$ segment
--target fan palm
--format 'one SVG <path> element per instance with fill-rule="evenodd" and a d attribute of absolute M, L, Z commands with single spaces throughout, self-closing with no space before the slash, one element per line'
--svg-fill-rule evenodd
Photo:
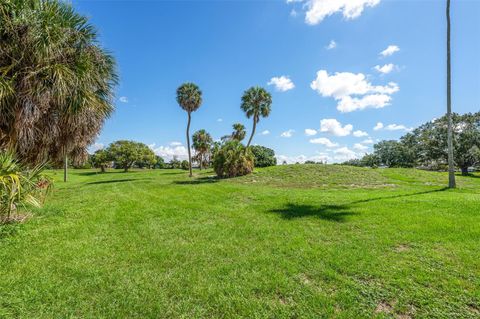
<path fill-rule="evenodd" d="M 96 32 L 85 17 L 78 14 L 65 1 L 51 0 L 12 0 L 0 2 L 0 92 L 0 148 L 10 148 L 25 162 L 34 164 L 47 160 L 58 162 L 70 157 L 75 163 L 86 159 L 88 145 L 94 142 L 105 120 L 113 111 L 113 89 L 117 81 L 114 58 L 98 45 Z"/>
<path fill-rule="evenodd" d="M 263 88 L 256 86 L 258 87 L 252 87 L 245 91 L 242 97 L 241 109 L 245 112 L 247 118 L 253 118 L 253 125 L 252 132 L 247 144 L 247 149 L 250 145 L 255 132 L 257 123 L 259 122 L 260 117 L 268 117 L 270 113 L 271 109 L 272 99 L 270 93 Z"/>
<path fill-rule="evenodd" d="M 196 152 L 196 158 L 199 163 L 200 171 L 202 168 L 203 164 L 208 163 L 207 156 L 210 153 L 213 140 L 210 134 L 203 129 L 194 133 L 192 138 L 193 142 L 193 147 Z"/>
<path fill-rule="evenodd" d="M 195 111 L 199 108 L 202 103 L 202 92 L 196 84 L 192 83 L 183 83 L 177 90 L 177 102 L 181 108 L 187 112 L 188 116 L 188 121 L 186 131 L 187 143 L 189 163 L 189 176 L 192 177 L 191 151 L 190 146 L 190 138 L 189 133 L 191 121 L 191 113 Z"/>

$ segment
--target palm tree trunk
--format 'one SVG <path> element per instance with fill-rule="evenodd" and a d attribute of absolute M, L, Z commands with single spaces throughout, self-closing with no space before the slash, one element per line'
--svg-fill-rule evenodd
<path fill-rule="evenodd" d="M 455 177 L 455 172 L 453 152 L 453 135 L 451 107 L 451 59 L 450 36 L 450 0 L 447 0 L 446 14 L 447 20 L 447 108 L 448 130 L 447 142 L 448 148 L 448 160 L 449 182 L 449 188 L 456 188 Z"/>
<path fill-rule="evenodd" d="M 189 132 L 191 120 L 191 114 L 192 113 L 188 112 L 188 121 L 186 133 L 187 141 L 188 154 L 189 162 L 189 177 L 191 177 L 193 176 L 192 171 L 191 157 L 190 142 Z"/>
<path fill-rule="evenodd" d="M 254 114 L 253 121 L 253 125 L 252 132 L 246 147 L 247 149 L 250 145 L 252 140 L 255 133 L 256 127 L 256 121 L 257 123 L 256 118 Z"/>
<path fill-rule="evenodd" d="M 67 178 L 68 164 L 68 158 L 67 154 L 65 154 L 64 159 L 64 182 L 67 182 Z"/>

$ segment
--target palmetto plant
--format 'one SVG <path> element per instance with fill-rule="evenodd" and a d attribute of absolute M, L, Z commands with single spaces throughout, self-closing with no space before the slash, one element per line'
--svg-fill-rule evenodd
<path fill-rule="evenodd" d="M 202 103 L 202 92 L 196 84 L 192 83 L 183 83 L 177 90 L 177 102 L 181 108 L 187 112 L 188 116 L 188 121 L 186 131 L 187 144 L 189 161 L 189 176 L 192 177 L 192 171 L 190 142 L 190 138 L 189 133 L 191 121 L 191 113 L 195 111 L 199 108 Z"/>
<path fill-rule="evenodd" d="M 51 183 L 47 178 L 41 175 L 44 165 L 40 164 L 31 169 L 27 169 L 19 162 L 15 158 L 11 152 L 0 152 L 0 223 L 10 221 L 20 207 L 25 207 L 29 205 L 39 207 L 50 187 Z"/>
<path fill-rule="evenodd" d="M 196 153 L 195 157 L 199 164 L 200 169 L 209 162 L 208 157 L 210 153 L 213 140 L 210 134 L 203 129 L 194 133 L 192 138 L 193 142 L 193 147 Z"/>
<path fill-rule="evenodd" d="M 258 87 L 252 87 L 245 91 L 242 97 L 241 109 L 245 112 L 247 118 L 253 118 L 253 123 L 252 132 L 247 144 L 247 149 L 250 145 L 253 137 L 255 133 L 257 123 L 259 122 L 260 117 L 268 117 L 270 113 L 271 109 L 272 99 L 270 93 L 263 88 L 256 86 Z"/>
<path fill-rule="evenodd" d="M 243 124 L 239 123 L 234 123 L 233 126 L 234 132 L 233 130 L 231 138 L 240 142 L 245 138 L 246 134 L 245 126 Z"/>
<path fill-rule="evenodd" d="M 11 149 L 25 162 L 32 164 L 41 162 L 45 160 L 58 161 L 66 160 L 68 155 L 75 162 L 84 160 L 87 154 L 86 148 L 96 139 L 105 119 L 113 112 L 113 88 L 117 81 L 114 58 L 98 45 L 96 32 L 86 18 L 76 13 L 67 2 L 55 0 L 8 0 L 0 2 L 0 111 L 0 148 Z"/>

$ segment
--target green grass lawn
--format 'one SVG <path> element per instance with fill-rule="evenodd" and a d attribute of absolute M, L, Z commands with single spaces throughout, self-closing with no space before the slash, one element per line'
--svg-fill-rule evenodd
<path fill-rule="evenodd" d="M 213 178 L 211 171 L 196 173 L 196 178 L 188 179 L 186 171 L 172 170 L 96 173 L 92 170 L 71 171 L 69 183 L 61 183 L 62 172 L 51 172 L 57 182 L 44 208 L 35 210 L 32 218 L 23 224 L 0 226 L 0 318 L 360 318 L 480 318 L 480 176 L 458 177 L 458 190 L 446 190 L 447 174 L 406 169 L 368 169 L 327 165 L 292 165 L 259 169 L 251 176 L 219 181 Z"/>

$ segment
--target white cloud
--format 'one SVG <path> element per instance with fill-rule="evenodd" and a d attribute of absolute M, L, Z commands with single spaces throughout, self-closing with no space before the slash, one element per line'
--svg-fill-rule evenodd
<path fill-rule="evenodd" d="M 385 129 L 391 131 L 402 130 L 408 132 L 412 130 L 412 128 L 409 128 L 404 125 L 392 124 L 390 124 L 386 126 Z"/>
<path fill-rule="evenodd" d="M 368 150 L 368 146 L 366 146 L 360 143 L 355 143 L 353 147 L 355 150 L 360 151 L 364 151 Z"/>
<path fill-rule="evenodd" d="M 380 51 L 380 55 L 382 55 L 384 57 L 393 55 L 394 53 L 400 51 L 400 48 L 396 45 L 389 45 L 386 49 L 381 52 Z"/>
<path fill-rule="evenodd" d="M 180 142 L 176 141 L 172 141 L 170 144 L 170 146 L 180 146 L 183 144 Z"/>
<path fill-rule="evenodd" d="M 337 43 L 333 40 L 332 39 L 326 48 L 327 50 L 331 50 L 337 47 Z"/>
<path fill-rule="evenodd" d="M 391 63 L 380 66 L 381 65 L 377 65 L 373 68 L 380 73 L 385 74 L 387 74 L 393 71 L 395 67 L 395 65 Z"/>
<path fill-rule="evenodd" d="M 383 129 L 384 125 L 382 122 L 377 122 L 377 123 L 373 129 L 373 130 L 377 131 L 381 129 Z"/>
<path fill-rule="evenodd" d="M 365 7 L 373 7 L 380 3 L 380 0 L 305 0 L 304 8 L 306 8 L 306 12 L 305 21 L 307 24 L 314 25 L 322 22 L 325 17 L 332 15 L 340 11 L 345 19 L 355 19 L 361 15 Z M 302 2 L 298 0 L 287 0 L 287 3 Z"/>
<path fill-rule="evenodd" d="M 368 136 L 368 133 L 360 130 L 357 130 L 353 132 L 353 136 L 358 137 L 363 137 Z"/>
<path fill-rule="evenodd" d="M 295 86 L 294 84 L 288 76 L 281 76 L 279 77 L 272 77 L 268 83 L 266 84 L 270 85 L 274 85 L 276 89 L 277 90 L 283 92 L 293 89 Z"/>
<path fill-rule="evenodd" d="M 290 16 L 292 17 L 296 17 L 298 13 L 297 12 L 295 9 L 292 9 L 290 12 Z"/>
<path fill-rule="evenodd" d="M 316 155 L 312 156 L 308 156 L 302 155 L 294 156 L 280 155 L 276 156 L 277 160 L 277 164 L 280 165 L 285 161 L 289 164 L 299 163 L 303 163 L 308 160 L 310 161 L 319 162 L 330 162 L 331 160 L 330 156 L 328 156 L 328 154 L 323 153 L 319 153 Z"/>
<path fill-rule="evenodd" d="M 351 131 L 353 130 L 353 126 L 350 124 L 348 124 L 342 127 L 341 123 L 339 122 L 335 119 L 322 119 L 320 123 L 320 132 L 326 132 L 332 134 L 336 136 L 345 136 L 350 135 Z"/>
<path fill-rule="evenodd" d="M 317 134 L 317 131 L 315 129 L 311 129 L 307 128 L 306 130 L 305 128 L 305 135 L 308 136 L 313 136 Z"/>
<path fill-rule="evenodd" d="M 363 144 L 374 144 L 374 143 L 373 139 L 369 138 L 370 139 L 367 139 L 361 142 Z"/>
<path fill-rule="evenodd" d="M 92 153 L 96 152 L 97 151 L 105 148 L 105 145 L 102 143 L 94 143 L 93 145 L 89 147 L 89 152 Z"/>
<path fill-rule="evenodd" d="M 265 130 L 261 132 L 261 135 L 266 135 L 270 134 L 270 131 L 269 130 Z"/>
<path fill-rule="evenodd" d="M 328 138 L 321 137 L 319 138 L 312 139 L 311 138 L 310 143 L 315 144 L 320 144 L 330 148 L 339 146 L 338 145 L 338 143 L 335 143 L 328 139 Z"/>
<path fill-rule="evenodd" d="M 295 131 L 292 129 L 290 129 L 284 132 L 282 132 L 280 136 L 282 137 L 289 138 L 292 136 Z"/>
<path fill-rule="evenodd" d="M 344 161 L 357 158 L 359 157 L 356 152 L 353 151 L 346 147 L 342 147 L 335 150 L 334 151 L 334 155 L 335 153 L 334 159 L 337 161 Z"/>
<path fill-rule="evenodd" d="M 367 108 L 381 108 L 389 104 L 391 100 L 390 95 L 400 90 L 399 87 L 395 82 L 390 82 L 384 86 L 376 86 L 367 81 L 366 76 L 361 73 L 356 74 L 348 72 L 337 72 L 331 75 L 325 70 L 321 70 L 317 72 L 317 78 L 311 82 L 311 88 L 324 97 L 332 97 L 338 101 L 337 109 L 342 112 L 349 112 L 357 110 L 361 110 Z M 360 98 L 351 96 L 361 96 Z"/>
<path fill-rule="evenodd" d="M 222 118 L 218 118 L 217 121 L 218 122 L 223 122 L 223 119 Z"/>
<path fill-rule="evenodd" d="M 175 157 L 180 160 L 183 160 L 188 159 L 188 151 L 186 147 L 179 145 L 181 146 L 163 146 L 155 147 L 155 144 L 151 144 L 153 145 L 148 145 L 151 147 L 155 154 L 163 158 L 167 161 L 169 161 Z"/>
<path fill-rule="evenodd" d="M 128 103 L 128 98 L 125 96 L 121 96 L 119 99 L 120 102 L 124 103 Z"/>

